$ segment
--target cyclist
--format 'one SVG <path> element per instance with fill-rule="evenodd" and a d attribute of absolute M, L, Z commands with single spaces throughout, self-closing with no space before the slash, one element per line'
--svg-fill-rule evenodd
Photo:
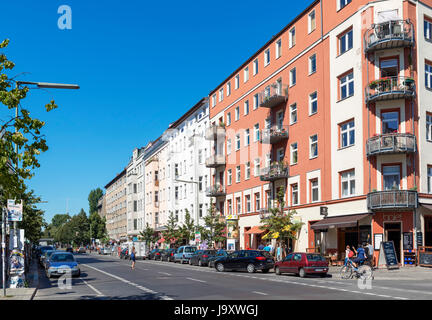
<path fill-rule="evenodd" d="M 363 248 L 361 244 L 360 245 L 359 243 L 357 251 L 354 246 L 353 249 L 357 256 L 351 260 L 353 263 L 354 267 L 358 268 L 358 265 L 364 262 L 366 259 L 365 249 Z"/>

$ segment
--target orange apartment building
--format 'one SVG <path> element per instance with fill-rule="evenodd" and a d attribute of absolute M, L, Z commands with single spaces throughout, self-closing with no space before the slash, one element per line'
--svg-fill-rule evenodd
<path fill-rule="evenodd" d="M 420 246 L 432 246 L 432 1 L 409 1 L 323 0 L 315 1 L 213 90 L 209 94 L 211 126 L 206 137 L 211 141 L 213 153 L 206 163 L 212 170 L 213 194 L 217 208 L 239 230 L 226 241 L 236 248 L 257 248 L 265 231 L 261 229 L 261 219 L 274 204 L 275 194 L 283 187 L 285 191 L 286 210 L 295 210 L 294 219 L 304 224 L 295 241 L 289 244 L 292 250 L 318 250 L 326 254 L 336 254 L 341 261 L 345 246 L 368 242 L 374 245 L 377 259 L 380 241 L 393 241 L 399 262 L 403 264 L 410 250 L 414 251 Z"/>

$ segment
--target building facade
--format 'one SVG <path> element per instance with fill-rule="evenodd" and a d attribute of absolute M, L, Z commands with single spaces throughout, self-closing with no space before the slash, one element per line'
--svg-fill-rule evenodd
<path fill-rule="evenodd" d="M 403 1 L 330 0 L 314 2 L 228 77 L 209 94 L 211 128 L 208 132 L 212 153 L 206 165 L 212 169 L 212 184 L 218 210 L 239 226 L 239 235 L 231 240 L 240 248 L 256 248 L 266 233 L 261 227 L 270 207 L 274 207 L 276 194 L 282 190 L 285 197 L 286 210 L 295 210 L 293 220 L 304 223 L 295 241 L 288 244 L 292 250 L 315 251 L 342 256 L 345 246 L 368 242 L 374 245 L 377 259 L 380 241 L 393 241 L 399 261 L 403 263 L 406 253 L 420 245 L 431 245 L 432 171 L 432 106 L 430 101 L 432 85 L 432 1 Z"/>
<path fill-rule="evenodd" d="M 100 217 L 106 219 L 106 200 L 105 193 L 98 201 L 97 207 L 97 211 Z"/>
<path fill-rule="evenodd" d="M 125 169 L 105 186 L 106 192 L 105 191 L 106 201 L 106 224 L 108 236 L 110 239 L 118 242 L 122 242 L 127 241 L 127 198 L 126 169 Z"/>

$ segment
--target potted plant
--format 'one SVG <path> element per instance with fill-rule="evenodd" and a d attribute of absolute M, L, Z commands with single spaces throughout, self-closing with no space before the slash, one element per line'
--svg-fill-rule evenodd
<path fill-rule="evenodd" d="M 403 81 L 403 85 L 404 85 L 409 88 L 411 88 L 414 84 L 414 79 L 410 77 L 408 77 Z"/>
<path fill-rule="evenodd" d="M 377 87 L 380 82 L 379 80 L 377 80 L 370 82 L 369 87 L 369 88 L 373 90 L 377 88 Z"/>

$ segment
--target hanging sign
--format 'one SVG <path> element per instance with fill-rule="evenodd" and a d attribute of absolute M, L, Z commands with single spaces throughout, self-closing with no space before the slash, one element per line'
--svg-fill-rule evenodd
<path fill-rule="evenodd" d="M 18 203 L 14 202 L 16 201 L 12 199 L 8 199 L 7 204 L 8 217 L 8 221 L 22 221 L 22 215 L 23 207 L 22 202 Z"/>

